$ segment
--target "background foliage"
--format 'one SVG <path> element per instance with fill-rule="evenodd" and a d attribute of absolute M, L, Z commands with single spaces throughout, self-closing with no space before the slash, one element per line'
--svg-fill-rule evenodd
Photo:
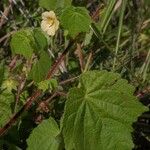
<path fill-rule="evenodd" d="M 116 149 L 123 150 L 145 150 L 150 149 L 150 125 L 148 108 L 149 104 L 150 86 L 150 44 L 149 46 L 150 33 L 149 29 L 150 25 L 150 2 L 147 0 L 81 0 L 38 0 L 34 1 L 28 0 L 15 0 L 11 1 L 1 0 L 0 5 L 1 14 L 0 19 L 0 106 L 0 136 L 0 149 L 8 149 L 12 150 L 26 149 L 35 150 L 40 149 L 59 150 L 63 149 L 70 150 L 74 149 L 77 150 L 112 150 Z M 54 37 L 50 37 L 40 29 L 41 13 L 51 10 L 55 11 L 57 17 L 60 22 L 60 26 Z"/>

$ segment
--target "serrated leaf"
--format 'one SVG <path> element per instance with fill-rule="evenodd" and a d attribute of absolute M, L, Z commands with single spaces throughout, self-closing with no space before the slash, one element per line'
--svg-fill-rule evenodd
<path fill-rule="evenodd" d="M 42 30 L 38 28 L 37 28 L 33 30 L 33 34 L 35 39 L 35 41 L 37 45 L 37 50 L 39 51 L 43 50 L 47 50 L 48 46 L 48 39 L 44 33 L 43 31 L 42 33 Z"/>
<path fill-rule="evenodd" d="M 27 140 L 27 144 L 28 146 L 27 150 L 59 150 L 61 142 L 61 139 L 59 137 L 60 132 L 59 128 L 57 124 L 53 118 L 49 118 L 49 119 L 44 121 L 33 130 L 31 134 Z"/>
<path fill-rule="evenodd" d="M 0 127 L 1 127 L 8 121 L 12 114 L 11 106 L 14 101 L 14 97 L 12 93 L 10 93 L 3 91 L 4 92 L 0 93 Z"/>
<path fill-rule="evenodd" d="M 51 90 L 55 89 L 58 85 L 57 80 L 55 79 L 49 79 L 51 80 L 46 80 L 42 81 L 39 83 L 38 84 L 38 88 L 44 91 L 45 92 L 47 90 Z"/>
<path fill-rule="evenodd" d="M 22 55 L 26 58 L 30 58 L 32 55 L 34 50 L 36 50 L 36 48 L 35 41 L 33 36 L 32 31 L 31 29 L 23 29 L 19 31 L 14 34 L 13 34 L 10 44 L 12 53 L 14 54 L 18 54 Z"/>
<path fill-rule="evenodd" d="M 47 53 L 44 51 L 40 54 L 40 59 L 34 64 L 33 65 L 33 66 L 29 74 L 29 79 L 31 79 L 35 81 L 35 82 L 39 82 L 43 80 L 44 80 L 45 76 L 46 78 L 46 74 L 47 74 L 49 69 L 51 65 L 51 60 Z"/>
<path fill-rule="evenodd" d="M 39 0 L 39 6 L 48 10 L 54 10 L 61 7 L 62 8 L 66 7 L 71 5 L 72 0 Z"/>
<path fill-rule="evenodd" d="M 91 21 L 89 14 L 88 16 L 88 11 L 83 7 L 70 7 L 66 8 L 62 13 L 61 16 L 60 20 L 61 18 L 62 27 L 63 25 L 64 29 L 68 30 L 70 35 L 74 37 L 76 35 L 81 32 L 88 32 L 90 27 Z"/>
<path fill-rule="evenodd" d="M 141 113 L 148 109 L 140 103 L 138 101 L 135 96 L 133 96 L 134 89 L 133 86 L 129 85 L 126 80 L 121 79 L 120 75 L 115 73 L 104 71 L 90 71 L 83 74 L 80 79 L 80 88 L 74 88 L 70 90 L 66 103 L 62 126 L 65 145 L 67 150 L 94 150 L 112 150 L 131 150 L 133 147 L 131 132 L 133 131 L 132 124 L 137 118 Z"/>

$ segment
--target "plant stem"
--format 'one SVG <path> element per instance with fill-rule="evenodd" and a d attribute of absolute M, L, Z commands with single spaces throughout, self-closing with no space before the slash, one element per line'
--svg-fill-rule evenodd
<path fill-rule="evenodd" d="M 119 48 L 120 41 L 122 28 L 123 24 L 124 13 L 125 11 L 127 0 L 123 0 L 125 1 L 122 1 L 121 10 L 120 8 L 121 13 L 119 19 L 119 24 L 118 33 L 116 47 L 115 52 L 115 56 L 117 56 Z M 114 57 L 113 66 L 112 70 L 113 68 L 113 71 L 115 71 L 116 61 L 116 57 Z"/>
<path fill-rule="evenodd" d="M 87 62 L 83 71 L 84 74 L 87 70 L 88 72 L 90 61 L 91 63 L 92 53 L 91 51 L 88 57 Z"/>
<path fill-rule="evenodd" d="M 41 97 L 42 91 L 40 90 L 36 90 L 31 97 L 28 98 L 28 99 L 21 109 L 11 117 L 9 121 L 1 128 L 0 129 L 0 136 L 1 136 L 6 133 L 9 128 L 13 125 L 23 112 L 28 110 L 32 105 L 33 102 L 37 102 L 35 101 L 37 100 L 40 95 Z M 62 56 L 58 57 L 52 66 L 46 78 L 46 79 L 50 79 L 54 74 L 57 69 L 58 69 L 61 62 L 64 58 L 67 53 L 72 45 L 74 44 L 74 43 L 73 39 L 72 42 L 71 40 L 67 47 L 61 55 Z"/>

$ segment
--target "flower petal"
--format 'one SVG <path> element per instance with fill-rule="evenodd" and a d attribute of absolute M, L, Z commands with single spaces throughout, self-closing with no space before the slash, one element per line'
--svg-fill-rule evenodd
<path fill-rule="evenodd" d="M 58 30 L 59 26 L 59 22 L 56 18 L 55 23 L 55 30 Z"/>
<path fill-rule="evenodd" d="M 49 12 L 47 11 L 43 13 L 42 14 L 42 19 L 44 20 L 48 18 L 49 16 Z"/>
<path fill-rule="evenodd" d="M 54 12 L 52 11 L 48 11 L 50 12 L 47 11 L 43 13 L 42 14 L 42 19 L 44 20 L 48 18 L 56 18 L 56 16 Z"/>
<path fill-rule="evenodd" d="M 49 25 L 46 23 L 48 22 L 43 20 L 41 23 L 41 28 L 43 31 L 47 31 L 49 29 Z"/>
<path fill-rule="evenodd" d="M 51 26 L 49 29 L 48 31 L 47 29 L 47 34 L 51 36 L 54 36 L 56 31 L 55 28 L 55 26 Z"/>
<path fill-rule="evenodd" d="M 54 18 L 56 18 L 56 16 L 54 12 L 55 11 L 49 11 L 49 17 Z"/>

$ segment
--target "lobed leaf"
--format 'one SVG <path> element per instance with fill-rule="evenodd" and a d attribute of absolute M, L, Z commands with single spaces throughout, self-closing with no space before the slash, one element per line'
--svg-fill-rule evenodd
<path fill-rule="evenodd" d="M 80 88 L 72 88 L 69 93 L 68 98 L 66 102 L 65 110 L 62 123 L 62 128 L 66 150 L 101 150 L 130 150 L 134 147 L 132 140 L 131 132 L 133 131 L 132 124 L 137 118 L 141 113 L 147 110 L 147 108 L 138 102 L 137 98 L 133 95 L 134 87 L 128 84 L 126 80 L 121 79 L 120 75 L 115 73 L 104 71 L 90 71 L 81 75 L 80 82 Z"/>

